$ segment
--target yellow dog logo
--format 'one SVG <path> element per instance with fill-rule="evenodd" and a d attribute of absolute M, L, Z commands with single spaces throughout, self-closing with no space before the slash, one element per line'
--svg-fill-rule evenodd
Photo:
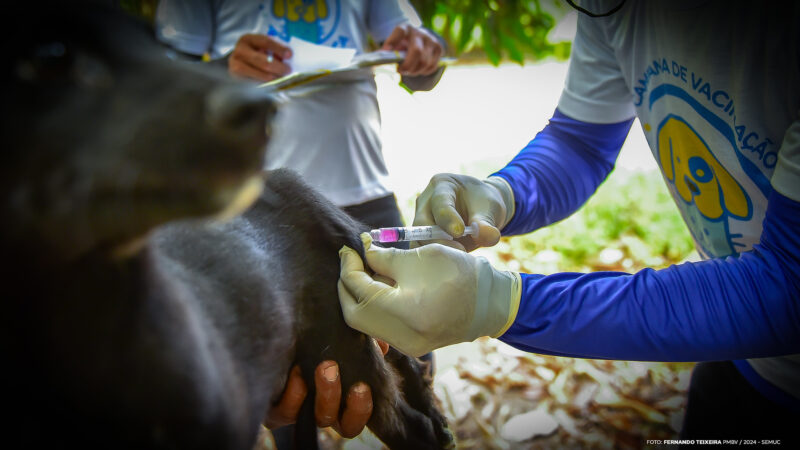
<path fill-rule="evenodd" d="M 320 19 L 324 19 L 328 17 L 328 8 L 326 0 L 275 0 L 273 4 L 273 14 L 277 17 L 285 18 L 291 22 L 297 22 L 301 19 L 308 23 L 315 23 Z"/>
<path fill-rule="evenodd" d="M 694 203 L 703 217 L 711 221 L 718 221 L 726 214 L 743 219 L 749 218 L 750 212 L 750 204 L 743 188 L 717 160 L 703 141 L 687 123 L 676 117 L 670 117 L 665 121 L 658 134 L 658 150 L 661 167 L 665 175 L 674 185 L 682 199 L 689 204 Z"/>

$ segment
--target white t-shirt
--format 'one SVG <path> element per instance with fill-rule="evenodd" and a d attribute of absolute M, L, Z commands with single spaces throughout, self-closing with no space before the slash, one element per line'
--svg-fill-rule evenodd
<path fill-rule="evenodd" d="M 368 73 L 362 79 L 299 90 L 290 95 L 291 101 L 284 104 L 272 125 L 272 133 L 266 156 L 266 169 L 282 167 L 296 170 L 307 181 L 337 205 L 350 206 L 390 194 L 385 184 L 388 174 L 382 154 L 380 134 L 380 116 L 374 78 Z M 287 41 L 293 36 L 322 45 L 351 48 L 360 53 L 367 49 L 370 37 L 378 43 L 386 39 L 397 25 L 408 23 L 418 26 L 420 21 L 406 0 L 210 0 L 200 1 L 178 0 L 160 0 L 156 17 L 157 37 L 181 52 L 198 55 L 208 52 L 214 59 L 230 53 L 241 34 L 256 33 L 269 35 Z"/>
<path fill-rule="evenodd" d="M 565 88 L 558 108 L 569 117 L 592 123 L 612 123 L 638 116 L 651 149 L 700 253 L 706 258 L 721 257 L 746 251 L 759 241 L 769 193 L 773 189 L 796 201 L 800 201 L 800 8 L 790 4 L 788 10 L 751 2 L 651 0 L 627 2 L 621 10 L 608 17 L 596 18 L 580 15 Z M 787 392 L 800 399 L 800 354 L 787 357 L 749 360 L 756 373 Z M 619 0 L 581 2 L 583 7 L 597 13 L 610 10 Z"/>

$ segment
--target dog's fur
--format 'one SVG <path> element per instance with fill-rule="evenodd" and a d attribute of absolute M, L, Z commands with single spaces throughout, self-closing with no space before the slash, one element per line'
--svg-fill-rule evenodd
<path fill-rule="evenodd" d="M 368 427 L 392 448 L 442 448 L 453 444 L 444 419 L 435 406 L 430 384 L 419 362 L 393 350 L 383 359 L 370 338 L 346 326 L 337 300 L 338 250 L 343 244 L 364 252 L 357 235 L 363 228 L 287 171 L 261 174 L 264 125 L 275 109 L 262 92 L 204 68 L 190 67 L 157 56 L 164 51 L 153 42 L 149 29 L 114 12 L 65 3 L 62 7 L 44 6 L 18 14 L 3 40 L 2 164 L 0 178 L 0 247 L 7 269 L 2 272 L 4 294 L 2 324 L 4 409 L 11 414 L 4 439 L 20 447 L 249 449 L 253 444 L 260 424 L 272 402 L 280 397 L 290 366 L 297 362 L 311 391 L 302 409 L 295 443 L 300 449 L 317 446 L 313 414 L 313 375 L 316 365 L 327 358 L 339 362 L 344 390 L 360 379 L 372 387 L 374 411 Z M 242 211 L 257 195 L 265 177 L 264 191 L 242 214 L 222 223 L 205 217 Z"/>

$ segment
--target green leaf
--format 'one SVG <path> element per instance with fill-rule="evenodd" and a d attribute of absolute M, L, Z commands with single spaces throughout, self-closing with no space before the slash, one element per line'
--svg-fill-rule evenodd
<path fill-rule="evenodd" d="M 491 64 L 495 66 L 499 65 L 501 58 L 499 50 L 495 41 L 496 35 L 489 21 L 482 30 L 483 47 Z"/>
<path fill-rule="evenodd" d="M 482 49 L 487 60 L 494 65 L 498 65 L 504 56 L 520 64 L 524 63 L 525 59 L 536 59 L 552 56 L 563 59 L 569 52 L 569 45 L 554 45 L 547 41 L 547 35 L 556 23 L 551 13 L 566 10 L 554 0 L 544 10 L 539 0 L 411 0 L 424 24 L 442 36 L 451 52 L 457 56 L 467 52 L 474 54 Z"/>
<path fill-rule="evenodd" d="M 524 57 L 521 51 L 517 47 L 513 39 L 508 35 L 500 30 L 499 35 L 501 44 L 502 43 L 503 47 L 508 53 L 511 60 L 520 64 L 521 66 L 524 62 Z"/>
<path fill-rule="evenodd" d="M 456 48 L 459 53 L 463 52 L 472 39 L 472 35 L 478 18 L 477 12 L 471 10 L 466 14 L 462 15 L 462 24 Z M 479 6 L 478 2 L 473 2 L 473 5 Z"/>

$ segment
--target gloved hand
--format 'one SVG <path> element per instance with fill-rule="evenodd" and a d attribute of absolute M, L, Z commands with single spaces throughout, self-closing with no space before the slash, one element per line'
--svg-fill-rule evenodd
<path fill-rule="evenodd" d="M 514 212 L 514 202 L 513 193 L 507 182 L 499 177 L 493 177 L 483 180 L 464 175 L 450 174 L 436 174 L 431 180 L 429 184 L 417 199 L 413 225 L 438 225 L 451 235 L 456 237 L 456 241 L 436 241 L 434 242 L 470 251 L 478 247 L 493 246 L 500 240 L 500 230 L 512 219 Z M 479 236 L 462 236 L 465 228 L 465 223 L 479 223 Z"/>
<path fill-rule="evenodd" d="M 365 233 L 360 236 L 365 246 L 367 263 L 376 273 L 375 278 L 365 272 L 363 263 L 358 253 L 347 247 L 340 249 L 341 268 L 338 290 L 344 317 L 349 326 L 377 338 L 384 340 L 406 354 L 420 356 L 434 349 L 456 343 L 471 341 L 482 336 L 496 337 L 504 333 L 512 324 L 517 314 L 521 292 L 520 274 L 495 270 L 485 258 L 473 256 L 458 250 L 440 245 L 428 245 L 410 250 L 372 247 L 369 235 Z"/>

